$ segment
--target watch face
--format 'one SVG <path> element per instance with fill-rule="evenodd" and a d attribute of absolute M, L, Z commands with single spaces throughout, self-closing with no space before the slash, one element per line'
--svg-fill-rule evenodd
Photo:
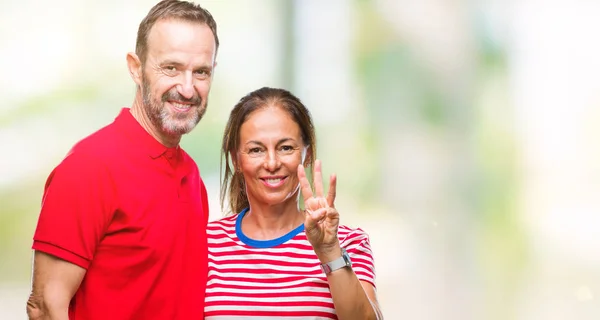
<path fill-rule="evenodd" d="M 350 258 L 347 252 L 343 247 L 342 249 L 342 256 L 344 259 L 347 267 L 348 266 L 352 266 L 352 263 Z"/>

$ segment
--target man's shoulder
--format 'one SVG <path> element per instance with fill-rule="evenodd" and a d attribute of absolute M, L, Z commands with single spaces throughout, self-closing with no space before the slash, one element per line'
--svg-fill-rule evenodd
<path fill-rule="evenodd" d="M 103 165 L 117 154 L 115 146 L 118 142 L 119 138 L 114 127 L 114 122 L 99 129 L 80 140 L 72 146 L 58 166 L 72 165 L 79 166 L 78 164 L 85 163 L 89 163 L 85 166 L 92 166 Z"/>
<path fill-rule="evenodd" d="M 81 139 L 73 145 L 68 154 L 75 153 L 89 153 L 94 154 L 102 152 L 104 148 L 114 144 L 116 139 L 116 132 L 114 123 L 110 123 L 90 134 Z"/>

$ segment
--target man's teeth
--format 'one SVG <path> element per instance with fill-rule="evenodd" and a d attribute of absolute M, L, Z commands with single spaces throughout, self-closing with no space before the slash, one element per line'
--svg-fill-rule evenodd
<path fill-rule="evenodd" d="M 189 109 L 192 106 L 188 104 L 172 103 L 173 106 L 178 109 L 185 110 Z"/>

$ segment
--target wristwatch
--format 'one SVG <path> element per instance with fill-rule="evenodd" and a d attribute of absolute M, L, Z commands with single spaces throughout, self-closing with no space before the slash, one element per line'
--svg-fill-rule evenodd
<path fill-rule="evenodd" d="M 352 264 L 351 260 L 347 252 L 343 247 L 341 250 L 342 254 L 343 255 L 339 258 L 327 263 L 320 264 L 320 265 L 322 269 L 325 274 L 328 274 L 332 272 L 345 267 L 350 267 L 351 269 Z"/>

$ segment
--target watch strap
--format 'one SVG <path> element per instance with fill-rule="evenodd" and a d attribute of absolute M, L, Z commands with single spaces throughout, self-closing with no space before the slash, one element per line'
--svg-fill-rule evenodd
<path fill-rule="evenodd" d="M 325 274 L 328 274 L 339 269 L 346 267 L 351 267 L 352 263 L 349 256 L 347 252 L 343 247 L 342 250 L 341 248 L 342 253 L 341 257 L 330 262 L 321 264 L 321 268 Z"/>

